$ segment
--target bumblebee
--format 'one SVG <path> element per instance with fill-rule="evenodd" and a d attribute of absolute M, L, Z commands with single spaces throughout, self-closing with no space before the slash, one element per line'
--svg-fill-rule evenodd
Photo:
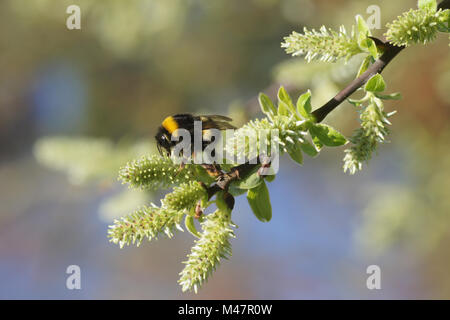
<path fill-rule="evenodd" d="M 190 114 L 177 114 L 166 118 L 165 118 L 158 130 L 155 137 L 159 153 L 163 156 L 164 152 L 169 156 L 171 153 L 172 149 L 179 141 L 172 141 L 172 136 L 177 129 L 185 129 L 189 131 L 191 139 L 191 149 L 194 150 L 194 121 L 200 121 L 202 125 L 202 151 L 211 141 L 208 132 L 209 129 L 216 129 L 220 130 L 231 129 L 235 129 L 235 127 L 229 123 L 233 120 L 229 117 L 218 115 L 206 115 L 194 116 Z"/>

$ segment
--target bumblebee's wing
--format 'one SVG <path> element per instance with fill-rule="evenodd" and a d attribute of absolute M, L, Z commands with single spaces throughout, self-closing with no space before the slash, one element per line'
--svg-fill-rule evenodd
<path fill-rule="evenodd" d="M 230 122 L 233 120 L 230 118 L 225 116 L 219 115 L 202 115 L 200 116 L 199 116 L 202 121 L 208 120 L 219 121 L 225 121 Z"/>
<path fill-rule="evenodd" d="M 221 130 L 230 129 L 235 129 L 237 128 L 228 122 L 232 122 L 232 119 L 228 117 L 219 115 L 203 115 L 199 117 L 202 122 L 202 126 L 203 130 L 208 129 L 217 129 Z"/>

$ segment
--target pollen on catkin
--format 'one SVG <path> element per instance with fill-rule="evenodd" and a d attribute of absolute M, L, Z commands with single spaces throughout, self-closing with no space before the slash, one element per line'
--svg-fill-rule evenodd
<path fill-rule="evenodd" d="M 204 186 L 200 182 L 196 181 L 190 181 L 192 182 L 180 184 L 180 186 L 174 187 L 173 191 L 165 196 L 165 197 L 161 202 L 163 207 L 174 210 L 188 210 L 192 208 L 196 205 L 198 201 L 207 197 L 207 192 Z"/>
<path fill-rule="evenodd" d="M 109 226 L 108 235 L 110 241 L 116 244 L 119 244 L 121 248 L 125 245 L 135 244 L 139 246 L 146 237 L 149 240 L 155 239 L 161 233 L 165 233 L 168 237 L 172 237 L 174 227 L 181 229 L 180 224 L 184 214 L 181 212 L 164 208 L 159 208 L 155 206 L 144 206 L 129 215 L 121 218 L 120 220 L 115 220 L 113 225 Z"/>
<path fill-rule="evenodd" d="M 186 165 L 184 168 L 180 168 L 180 165 L 173 163 L 171 159 L 167 157 L 162 157 L 158 155 L 153 155 L 149 156 L 144 156 L 139 159 L 130 162 L 120 169 L 119 174 L 119 179 L 125 184 L 129 184 L 131 187 L 143 189 L 158 189 L 170 187 L 185 182 L 187 182 L 194 179 L 194 175 L 193 170 L 190 165 Z"/>
<path fill-rule="evenodd" d="M 219 264 L 221 258 L 227 258 L 231 256 L 231 249 L 230 238 L 234 236 L 231 219 L 230 212 L 218 210 L 213 213 L 208 215 L 202 224 L 203 231 L 200 238 L 196 242 L 191 252 L 188 256 L 188 260 L 183 263 L 187 264 L 180 274 L 179 284 L 181 285 L 183 291 L 192 290 L 196 292 L 201 285 L 206 281 L 209 276 L 216 268 Z"/>
<path fill-rule="evenodd" d="M 388 41 L 397 46 L 409 46 L 413 44 L 425 44 L 435 39 L 439 30 L 439 26 L 446 22 L 448 18 L 449 9 L 436 11 L 421 9 L 412 9 L 404 13 L 391 23 L 387 24 L 388 29 L 385 35 Z"/>

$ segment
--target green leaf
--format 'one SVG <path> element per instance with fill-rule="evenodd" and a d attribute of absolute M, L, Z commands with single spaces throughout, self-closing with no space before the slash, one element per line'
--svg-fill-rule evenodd
<path fill-rule="evenodd" d="M 365 21 L 361 15 L 357 15 L 356 17 L 357 23 L 357 30 L 358 28 L 357 39 L 358 45 L 360 49 L 366 52 L 369 52 L 374 59 L 378 59 L 378 53 L 377 48 L 375 43 L 372 39 L 368 38 L 371 36 L 371 32 Z"/>
<path fill-rule="evenodd" d="M 447 22 L 445 23 L 439 23 L 438 26 L 438 30 L 441 32 L 446 33 L 450 33 L 450 15 L 449 13 L 449 18 Z M 449 11 L 450 13 L 450 10 Z"/>
<path fill-rule="evenodd" d="M 241 195 L 247 192 L 247 189 L 244 189 L 238 188 L 233 182 L 229 187 L 228 191 L 234 196 L 236 197 Z"/>
<path fill-rule="evenodd" d="M 248 190 L 247 195 L 247 199 L 250 206 L 253 212 L 258 219 L 263 222 L 267 222 L 271 220 L 272 214 L 272 210 L 269 193 L 268 189 L 265 183 L 263 181 L 258 187 Z"/>
<path fill-rule="evenodd" d="M 378 51 L 377 47 L 375 43 L 372 39 L 368 38 L 367 39 L 363 41 L 365 42 L 364 46 L 366 46 L 368 51 L 373 58 L 376 59 L 378 58 Z"/>
<path fill-rule="evenodd" d="M 359 100 L 352 99 L 348 98 L 350 99 L 347 99 L 347 101 L 357 107 L 361 106 L 363 102 L 364 101 L 357 99 Z"/>
<path fill-rule="evenodd" d="M 296 142 L 293 144 L 288 142 L 286 146 L 288 153 L 292 159 L 293 160 L 301 165 L 303 164 L 303 157 L 300 145 L 300 142 Z"/>
<path fill-rule="evenodd" d="M 305 119 L 310 118 L 311 114 L 312 107 L 311 104 L 311 93 L 309 89 L 308 91 L 300 96 L 297 101 L 297 110 L 300 115 Z"/>
<path fill-rule="evenodd" d="M 196 179 L 208 185 L 214 182 L 215 181 L 213 177 L 211 177 L 203 167 L 199 166 L 194 166 L 194 168 Z"/>
<path fill-rule="evenodd" d="M 306 153 L 308 155 L 312 157 L 315 157 L 319 153 L 313 145 L 306 141 L 302 143 L 301 146 L 302 151 Z"/>
<path fill-rule="evenodd" d="M 273 104 L 271 100 L 266 94 L 262 93 L 260 93 L 258 99 L 260 105 L 263 113 L 267 115 L 276 115 L 277 113 L 276 107 Z"/>
<path fill-rule="evenodd" d="M 229 206 L 229 202 L 226 200 L 228 199 L 229 201 L 230 197 L 234 197 L 227 191 L 221 191 L 216 194 L 216 197 L 215 202 L 219 211 L 231 213 L 232 209 Z M 233 201 L 234 203 L 234 198 Z"/>
<path fill-rule="evenodd" d="M 395 93 L 384 95 L 376 93 L 375 96 L 380 99 L 387 100 L 398 100 L 402 98 L 401 93 L 397 93 L 399 92 Z"/>
<path fill-rule="evenodd" d="M 438 30 L 441 32 L 445 33 L 449 33 L 450 31 L 450 4 L 448 1 L 446 5 L 445 6 L 443 1 L 439 4 L 442 5 L 442 9 L 441 14 L 442 18 L 441 18 L 439 23 L 438 24 Z M 438 8 L 440 7 L 439 5 Z"/>
<path fill-rule="evenodd" d="M 264 178 L 267 182 L 271 182 L 275 180 L 276 175 L 274 174 L 275 175 L 270 175 L 264 176 Z"/>
<path fill-rule="evenodd" d="M 296 115 L 296 111 L 290 96 L 289 95 L 286 91 L 282 85 L 279 89 L 278 93 L 279 107 L 280 109 L 280 105 L 282 105 L 289 111 L 293 114 Z M 288 113 L 286 114 L 282 114 L 285 115 L 289 115 Z"/>
<path fill-rule="evenodd" d="M 194 222 L 194 218 L 192 216 L 188 215 L 186 215 L 185 218 L 185 225 L 187 230 L 193 235 L 198 238 L 202 237 L 201 236 L 201 235 L 197 230 Z"/>
<path fill-rule="evenodd" d="M 312 139 L 314 144 L 318 151 L 319 149 L 319 152 L 322 148 L 324 144 L 322 143 L 318 137 L 313 135 L 314 134 L 310 134 L 312 135 Z"/>
<path fill-rule="evenodd" d="M 258 170 L 256 168 L 255 171 L 246 177 L 236 181 L 237 182 L 233 182 L 233 184 L 236 188 L 243 189 L 251 189 L 256 187 L 260 185 L 263 181 L 262 177 L 258 174 Z"/>
<path fill-rule="evenodd" d="M 319 123 L 314 125 L 310 128 L 310 132 L 313 138 L 317 138 L 320 142 L 327 146 L 339 146 L 343 145 L 347 143 L 347 139 L 340 133 L 329 125 Z"/>
<path fill-rule="evenodd" d="M 278 115 L 285 116 L 289 116 L 289 111 L 287 106 L 285 102 L 279 101 L 278 106 Z"/>
<path fill-rule="evenodd" d="M 423 10 L 429 10 L 436 11 L 437 9 L 437 5 L 436 0 L 418 0 L 418 8 L 419 8 Z"/>
<path fill-rule="evenodd" d="M 385 90 L 385 86 L 386 86 L 385 82 L 383 78 L 380 74 L 376 74 L 368 80 L 366 84 L 364 89 L 367 91 L 372 92 L 381 92 Z"/>
<path fill-rule="evenodd" d="M 358 34 L 357 35 L 357 39 L 359 46 L 363 49 L 368 48 L 363 45 L 365 45 L 364 40 L 368 38 L 367 37 L 371 36 L 371 32 L 364 19 L 361 15 L 357 15 L 356 17 Z"/>
<path fill-rule="evenodd" d="M 368 68 L 373 60 L 373 59 L 372 55 L 368 55 L 362 62 L 360 66 L 359 70 L 356 76 L 356 78 L 357 78 L 363 74 Z"/>

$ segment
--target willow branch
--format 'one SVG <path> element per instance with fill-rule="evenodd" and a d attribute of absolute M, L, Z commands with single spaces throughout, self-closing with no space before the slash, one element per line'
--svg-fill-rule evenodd
<path fill-rule="evenodd" d="M 321 107 L 317 109 L 312 113 L 317 123 L 322 122 L 326 116 L 343 102 L 359 88 L 363 86 L 371 77 L 378 73 L 381 73 L 384 69 L 398 54 L 405 47 L 392 45 L 389 43 L 383 43 L 377 40 L 377 44 L 383 46 L 385 50 L 381 57 L 377 60 L 362 74 L 343 89 L 335 96 Z M 230 184 L 234 181 L 244 177 L 262 164 L 259 162 L 255 164 L 246 163 L 233 167 L 230 171 L 220 174 L 217 178 L 217 182 L 210 187 L 208 191 L 209 198 L 211 197 L 217 192 L 221 190 L 227 190 Z"/>
<path fill-rule="evenodd" d="M 358 89 L 364 85 L 370 78 L 378 73 L 381 73 L 384 69 L 400 51 L 404 49 L 404 47 L 394 46 L 389 43 L 385 43 L 385 51 L 380 58 L 373 63 L 364 73 L 354 80 L 342 90 L 334 97 L 321 107 L 317 109 L 312 113 L 318 123 L 324 120 L 327 115 L 337 107 Z"/>

